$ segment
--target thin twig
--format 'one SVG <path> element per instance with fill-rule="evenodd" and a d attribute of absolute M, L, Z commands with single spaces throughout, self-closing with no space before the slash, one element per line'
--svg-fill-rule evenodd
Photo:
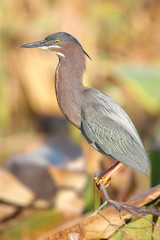
<path fill-rule="evenodd" d="M 125 210 L 130 209 L 137 212 L 145 214 L 151 214 L 155 216 L 160 216 L 160 212 L 159 211 L 155 211 L 150 209 L 139 207 L 132 205 L 121 202 L 119 202 L 109 199 L 108 202 L 120 208 L 123 208 Z"/>
<path fill-rule="evenodd" d="M 99 210 L 103 208 L 107 203 L 110 203 L 119 214 L 121 220 L 123 220 L 123 224 L 125 224 L 125 222 L 120 212 L 120 209 L 122 209 L 134 216 L 136 216 L 140 217 L 144 219 L 152 224 L 152 226 L 156 227 L 159 233 L 160 233 L 160 231 L 159 227 L 155 223 L 144 216 L 140 215 L 143 214 L 151 214 L 156 216 L 160 216 L 160 212 L 159 211 L 155 211 L 150 209 L 139 207 L 132 205 L 121 202 L 118 202 L 110 199 L 106 190 L 102 182 L 100 183 L 101 187 L 101 188 L 106 199 L 106 201 L 100 207 L 96 212 L 97 213 L 99 213 Z M 107 218 L 108 223 L 110 223 L 108 219 Z"/>

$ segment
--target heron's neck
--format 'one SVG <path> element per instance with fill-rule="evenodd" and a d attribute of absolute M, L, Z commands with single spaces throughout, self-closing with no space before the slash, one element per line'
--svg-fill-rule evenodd
<path fill-rule="evenodd" d="M 73 124 L 77 127 L 80 128 L 81 120 L 81 104 L 83 91 L 84 87 L 82 81 L 83 72 L 84 72 L 86 66 L 85 63 L 85 58 L 83 53 L 77 58 L 76 56 L 70 55 L 63 58 L 59 58 L 59 63 L 56 70 L 55 83 L 56 94 L 58 103 L 60 108 L 62 112 L 72 124 Z"/>

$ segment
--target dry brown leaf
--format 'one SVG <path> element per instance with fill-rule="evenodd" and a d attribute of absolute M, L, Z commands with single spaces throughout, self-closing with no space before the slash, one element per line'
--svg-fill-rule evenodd
<path fill-rule="evenodd" d="M 101 237 L 102 238 L 107 238 L 113 234 L 119 227 L 123 225 L 123 221 L 120 219 L 119 214 L 114 210 L 115 209 L 111 206 L 99 212 L 104 216 L 104 218 L 101 216 L 97 214 L 98 215 L 93 215 L 88 218 L 83 222 L 85 227 L 86 235 L 86 239 L 93 239 Z M 160 185 L 157 186 L 146 191 L 141 194 L 137 195 L 126 203 L 134 206 L 141 207 L 149 203 L 160 196 Z M 127 212 L 123 210 L 122 209 L 121 214 L 124 220 L 125 220 L 131 217 L 131 214 L 127 213 L 125 213 Z"/>
<path fill-rule="evenodd" d="M 64 230 L 57 233 L 50 237 L 48 237 L 44 240 L 60 240 L 58 239 L 65 240 L 85 240 L 85 235 L 84 230 L 80 224 L 76 224 L 69 228 L 64 229 Z"/>
<path fill-rule="evenodd" d="M 103 217 L 98 214 L 93 214 L 88 217 L 88 216 L 80 220 L 76 224 L 69 228 L 64 228 L 64 230 L 57 232 L 59 233 L 53 234 L 49 239 L 49 237 L 44 240 L 55 240 L 60 239 L 71 240 L 88 239 L 107 238 L 109 237 L 117 230 L 123 225 L 123 221 L 120 219 L 119 215 L 112 206 L 111 206 L 99 212 L 103 215 Z M 157 186 L 146 191 L 141 194 L 135 196 L 129 201 L 125 203 L 130 204 L 134 206 L 141 207 L 151 202 L 159 197 L 160 197 L 160 185 Z M 124 220 L 130 218 L 131 216 L 132 215 L 123 210 L 122 209 L 121 214 Z M 76 234 L 74 233 L 79 233 L 75 239 Z M 71 226 L 73 223 L 72 221 Z"/>

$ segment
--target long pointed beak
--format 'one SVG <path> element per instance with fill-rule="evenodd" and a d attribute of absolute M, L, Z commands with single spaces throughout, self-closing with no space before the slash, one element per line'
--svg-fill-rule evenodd
<path fill-rule="evenodd" d="M 17 48 L 36 48 L 47 49 L 51 47 L 51 43 L 46 40 L 41 40 L 43 41 L 39 41 L 31 43 L 26 44 L 19 47 Z"/>

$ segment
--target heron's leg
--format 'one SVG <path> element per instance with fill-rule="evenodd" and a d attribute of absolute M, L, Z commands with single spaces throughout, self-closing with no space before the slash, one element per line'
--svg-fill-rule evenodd
<path fill-rule="evenodd" d="M 119 214 L 121 220 L 122 219 L 121 212 L 120 214 L 120 209 L 115 205 L 111 203 L 110 202 L 110 199 L 108 194 L 106 190 L 104 184 L 103 186 L 103 182 L 100 182 L 100 187 L 103 193 L 106 200 L 95 212 L 95 214 L 99 213 L 100 210 L 106 205 L 107 205 L 107 203 L 110 203 L 112 206 Z"/>
<path fill-rule="evenodd" d="M 123 166 L 124 164 L 118 161 L 115 163 L 109 168 L 102 173 L 100 174 L 96 174 L 95 178 L 94 176 L 94 180 L 96 184 L 96 185 L 98 188 L 99 189 L 101 188 L 100 183 L 102 182 L 106 188 L 110 183 L 110 181 L 109 180 L 113 174 L 115 172 Z"/>
<path fill-rule="evenodd" d="M 110 203 L 112 206 L 119 214 L 120 219 L 124 220 L 123 219 L 121 215 L 120 209 L 114 204 L 110 202 L 110 199 L 106 190 L 106 188 L 110 183 L 110 181 L 109 181 L 114 172 L 115 172 L 123 166 L 124 164 L 118 161 L 117 162 L 113 164 L 110 168 L 104 171 L 103 173 L 99 174 L 97 173 L 95 177 L 94 176 L 94 180 L 98 189 L 102 190 L 103 193 L 106 200 L 95 212 L 95 213 L 99 213 L 100 210 L 108 203 Z"/>

